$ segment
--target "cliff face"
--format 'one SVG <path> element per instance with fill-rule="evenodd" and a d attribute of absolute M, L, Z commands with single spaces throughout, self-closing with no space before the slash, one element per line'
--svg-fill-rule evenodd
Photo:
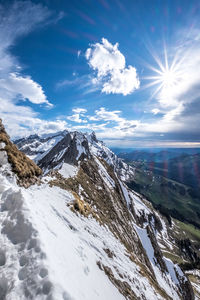
<path fill-rule="evenodd" d="M 15 173 L 19 184 L 22 185 L 28 186 L 28 185 L 37 181 L 38 175 L 39 177 L 42 173 L 41 169 L 30 159 L 23 153 L 19 151 L 15 144 L 13 144 L 10 140 L 10 138 L 6 132 L 1 119 L 0 120 L 0 153 L 1 161 L 0 163 L 6 164 L 8 160 L 8 162 L 11 166 L 13 173 Z"/>
<path fill-rule="evenodd" d="M 94 134 L 86 135 L 77 132 L 65 134 L 63 138 L 46 150 L 38 161 L 39 166 L 43 168 L 44 174 L 39 185 L 35 184 L 26 188 L 17 186 L 14 180 L 15 174 L 23 179 L 30 174 L 34 176 L 39 175 L 41 171 L 33 174 L 32 168 L 21 177 L 12 166 L 13 162 L 7 153 L 6 146 L 11 144 L 3 128 L 1 134 L 7 138 L 2 139 L 2 152 L 8 156 L 8 161 L 0 167 L 0 191 L 1 195 L 0 212 L 0 241 L 3 246 L 0 256 L 0 266 L 2 273 L 2 280 L 0 280 L 0 299 L 53 299 L 60 300 L 73 299 L 80 300 L 111 299 L 115 300 L 128 299 L 154 300 L 159 299 L 171 299 L 193 300 L 194 296 L 190 282 L 179 266 L 164 256 L 163 249 L 173 251 L 176 242 L 169 235 L 169 229 L 166 220 L 162 218 L 142 196 L 128 189 L 124 182 L 125 179 L 134 176 L 134 170 L 125 164 L 112 153 L 103 143 L 98 141 Z M 24 158 L 27 169 L 29 161 L 24 154 L 20 153 Z M 4 172 L 8 170 L 11 165 L 11 172 Z M 30 140 L 26 140 L 31 148 Z"/>

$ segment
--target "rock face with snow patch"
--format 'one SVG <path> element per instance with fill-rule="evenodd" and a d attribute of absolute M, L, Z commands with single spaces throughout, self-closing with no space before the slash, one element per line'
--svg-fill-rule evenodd
<path fill-rule="evenodd" d="M 179 266 L 166 257 L 162 250 L 165 245 L 170 249 L 175 243 L 170 237 L 166 220 L 162 218 L 142 196 L 128 189 L 124 182 L 128 177 L 134 175 L 134 170 L 125 164 L 112 153 L 103 143 L 98 141 L 94 134 L 89 135 L 76 132 L 68 133 L 44 153 L 38 163 L 45 173 L 40 184 L 26 188 L 19 188 L 15 181 L 15 170 L 11 171 L 9 176 L 5 173 L 6 165 L 0 167 L 0 190 L 1 198 L 0 223 L 1 229 L 0 240 L 3 247 L 0 253 L 0 268 L 1 272 L 0 287 L 0 299 L 10 300 L 15 299 L 47 299 L 64 300 L 69 299 L 102 300 L 107 299 L 120 300 L 125 299 L 153 300 L 169 299 L 193 300 L 194 296 L 190 282 Z"/>
<path fill-rule="evenodd" d="M 77 132 L 72 132 L 74 133 L 67 133 L 64 138 L 55 145 L 43 158 L 38 161 L 38 163 L 45 171 L 60 167 L 63 163 L 67 163 L 75 165 L 78 165 L 78 161 L 82 160 L 85 158 L 90 158 L 90 154 L 88 142 L 84 135 L 81 134 Z"/>
<path fill-rule="evenodd" d="M 41 169 L 30 159 L 23 153 L 20 151 L 18 149 L 10 140 L 9 136 L 8 136 L 2 123 L 1 118 L 0 120 L 0 164 L 3 168 L 3 166 L 7 166 L 9 162 L 9 164 L 13 172 L 16 174 L 17 178 L 19 184 L 26 186 L 36 182 L 38 178 L 42 173 Z"/>
<path fill-rule="evenodd" d="M 32 159 L 36 160 L 37 161 L 43 157 L 43 155 L 46 155 L 49 150 L 55 145 L 68 133 L 65 129 L 64 131 L 58 132 L 56 133 L 39 136 L 37 134 L 31 135 L 29 137 L 16 140 L 14 142 L 17 146 L 19 150 L 23 152 Z"/>
<path fill-rule="evenodd" d="M 78 165 L 78 162 L 83 160 L 85 158 L 89 159 L 93 156 L 98 156 L 105 160 L 118 174 L 122 180 L 130 180 L 134 175 L 134 168 L 133 168 L 126 164 L 119 158 L 108 148 L 104 144 L 104 143 L 98 140 L 94 132 L 90 134 L 86 134 L 79 132 L 72 132 L 64 131 L 49 135 L 45 138 L 44 136 L 32 135 L 25 139 L 16 140 L 15 143 L 19 149 L 29 156 L 46 172 L 49 170 L 57 168 L 60 169 L 63 163 L 69 163 L 74 165 Z"/>

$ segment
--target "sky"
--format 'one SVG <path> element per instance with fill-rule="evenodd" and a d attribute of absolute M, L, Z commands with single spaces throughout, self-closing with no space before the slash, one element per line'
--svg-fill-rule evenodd
<path fill-rule="evenodd" d="M 13 139 L 35 133 L 42 134 L 64 130 L 90 132 L 94 130 L 98 138 L 111 147 L 200 147 L 200 0 L 85 0 L 7 1 L 0 1 L 0 115 L 8 132 Z"/>

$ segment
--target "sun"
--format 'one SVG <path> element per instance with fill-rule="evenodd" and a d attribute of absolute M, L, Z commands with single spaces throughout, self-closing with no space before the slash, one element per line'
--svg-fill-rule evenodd
<path fill-rule="evenodd" d="M 165 87 L 172 87 L 177 84 L 178 78 L 178 74 L 176 74 L 176 72 L 172 70 L 165 70 L 160 76 L 160 80 L 162 85 Z"/>
<path fill-rule="evenodd" d="M 168 58 L 166 48 L 164 52 L 164 58 L 162 62 L 158 57 L 154 55 L 153 58 L 154 58 L 157 65 L 157 67 L 152 66 L 148 66 L 148 68 L 155 73 L 151 76 L 146 77 L 144 78 L 150 80 L 150 84 L 149 82 L 146 87 L 156 86 L 154 87 L 156 87 L 151 97 L 152 98 L 155 96 L 164 104 L 168 105 L 173 103 L 175 97 L 174 97 L 176 93 L 176 89 L 183 77 L 183 73 L 181 67 L 181 60 L 180 58 L 179 60 L 177 56 L 175 56 L 170 65 Z"/>

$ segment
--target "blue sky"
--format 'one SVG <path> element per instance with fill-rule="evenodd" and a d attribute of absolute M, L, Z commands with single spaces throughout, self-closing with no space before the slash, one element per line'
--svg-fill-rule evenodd
<path fill-rule="evenodd" d="M 11 137 L 27 136 L 31 133 L 47 133 L 65 129 L 87 131 L 95 130 L 97 136 L 110 146 L 121 147 L 200 147 L 200 141 L 200 79 L 200 4 L 198 0 L 185 1 L 167 0 L 158 1 L 152 0 L 104 0 L 60 1 L 52 0 L 50 1 L 1 1 L 0 35 L 1 39 L 0 52 L 0 115 Z"/>

